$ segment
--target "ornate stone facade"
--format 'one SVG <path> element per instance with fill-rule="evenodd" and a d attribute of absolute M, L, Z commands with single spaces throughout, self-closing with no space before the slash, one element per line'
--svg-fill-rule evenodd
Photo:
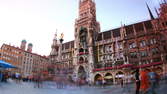
<path fill-rule="evenodd" d="M 128 81 L 132 76 L 132 72 L 137 68 L 143 69 L 144 68 L 157 68 L 157 72 L 161 74 L 167 69 L 162 65 L 166 65 L 167 61 L 167 35 L 166 31 L 167 27 L 166 15 L 167 5 L 166 3 L 162 3 L 159 13 L 157 10 L 158 17 L 154 18 L 153 14 L 152 14 L 150 9 L 147 5 L 150 16 L 151 19 L 133 24 L 129 25 L 123 25 L 119 28 L 117 28 L 103 32 L 100 32 L 100 25 L 98 21 L 97 23 L 96 16 L 96 6 L 94 0 L 80 0 L 79 5 L 79 18 L 75 22 L 75 30 L 74 34 L 75 38 L 74 41 L 63 43 L 63 38 L 57 41 L 56 33 L 52 46 L 52 50 L 50 56 L 50 60 L 55 66 L 55 72 L 61 68 L 64 70 L 66 70 L 67 76 L 71 76 L 74 80 L 79 79 L 83 79 L 91 83 L 92 83 L 98 80 L 106 80 L 110 84 L 117 83 L 120 79 L 124 79 L 124 81 Z"/>

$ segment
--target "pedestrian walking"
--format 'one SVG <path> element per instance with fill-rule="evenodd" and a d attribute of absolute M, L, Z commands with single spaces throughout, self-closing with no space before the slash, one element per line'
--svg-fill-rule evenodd
<path fill-rule="evenodd" d="M 2 81 L 3 75 L 1 71 L 0 72 L 0 83 Z"/>
<path fill-rule="evenodd" d="M 35 86 L 33 87 L 37 88 L 35 87 L 39 88 L 42 88 L 42 76 L 38 73 L 34 76 L 35 82 Z"/>
<path fill-rule="evenodd" d="M 141 81 L 141 87 L 140 85 L 141 93 L 143 94 L 147 94 L 148 93 L 149 85 L 149 81 L 148 70 L 144 69 L 146 70 L 143 70 L 140 72 L 141 76 L 140 75 Z"/>
<path fill-rule="evenodd" d="M 167 84 L 167 73 L 165 73 L 164 76 L 165 84 Z"/>
<path fill-rule="evenodd" d="M 20 83 L 21 75 L 19 73 L 15 73 L 16 83 Z"/>
<path fill-rule="evenodd" d="M 6 72 L 4 72 L 2 78 L 2 82 L 7 82 L 8 77 L 8 73 Z"/>
<path fill-rule="evenodd" d="M 154 70 L 153 68 L 148 74 L 149 78 L 150 86 L 149 90 L 149 94 L 157 94 L 155 89 L 158 87 L 159 83 L 159 76 L 158 75 Z"/>
<path fill-rule="evenodd" d="M 135 94 L 139 94 L 140 90 L 140 79 L 139 75 L 140 77 L 139 69 L 136 69 L 135 74 L 135 79 L 136 87 Z"/>
<path fill-rule="evenodd" d="M 102 79 L 102 88 L 105 88 L 106 82 L 105 78 L 103 81 Z"/>
<path fill-rule="evenodd" d="M 124 87 L 124 83 L 123 78 L 120 80 L 121 88 L 123 88 Z"/>

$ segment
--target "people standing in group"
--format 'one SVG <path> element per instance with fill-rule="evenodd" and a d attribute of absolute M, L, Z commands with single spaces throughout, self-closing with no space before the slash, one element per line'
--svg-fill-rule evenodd
<path fill-rule="evenodd" d="M 139 94 L 140 90 L 140 75 L 139 70 L 138 68 L 135 72 L 135 77 L 136 89 L 135 94 Z"/>

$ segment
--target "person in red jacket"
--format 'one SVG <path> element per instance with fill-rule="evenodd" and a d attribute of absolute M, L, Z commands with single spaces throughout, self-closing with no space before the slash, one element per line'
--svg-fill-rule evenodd
<path fill-rule="evenodd" d="M 149 87 L 149 80 L 148 71 L 146 70 L 141 70 L 140 75 L 141 73 L 140 77 L 141 81 L 141 86 L 140 87 L 142 94 L 147 94 Z"/>

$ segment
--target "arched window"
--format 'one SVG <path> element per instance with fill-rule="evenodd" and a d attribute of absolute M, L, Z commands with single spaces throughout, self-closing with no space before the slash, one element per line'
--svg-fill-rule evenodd
<path fill-rule="evenodd" d="M 79 35 L 81 46 L 85 48 L 86 46 L 87 48 L 87 29 L 83 27 L 81 27 Z"/>
<path fill-rule="evenodd" d="M 81 56 L 79 59 L 80 62 L 83 62 L 84 60 L 83 56 L 82 58 Z"/>
<path fill-rule="evenodd" d="M 79 52 L 84 52 L 84 50 L 85 49 L 81 48 L 80 47 Z"/>

